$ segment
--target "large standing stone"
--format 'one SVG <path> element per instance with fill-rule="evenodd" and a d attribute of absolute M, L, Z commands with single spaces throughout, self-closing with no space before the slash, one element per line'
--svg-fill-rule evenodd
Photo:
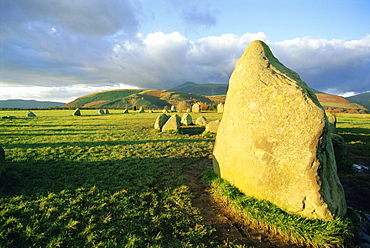
<path fill-rule="evenodd" d="M 199 103 L 195 103 L 192 107 L 192 112 L 201 112 L 201 107 Z"/>
<path fill-rule="evenodd" d="M 106 112 L 102 109 L 99 109 L 98 112 L 100 115 L 104 115 L 105 113 Z"/>
<path fill-rule="evenodd" d="M 110 113 L 108 109 L 106 109 L 105 112 L 105 114 L 109 114 Z"/>
<path fill-rule="evenodd" d="M 32 111 L 28 111 L 26 114 L 26 117 L 36 117 L 36 116 Z"/>
<path fill-rule="evenodd" d="M 179 131 L 177 130 L 181 127 L 180 126 L 181 117 L 176 114 L 172 116 L 168 119 L 168 120 L 164 125 L 162 129 L 162 131 Z"/>
<path fill-rule="evenodd" d="M 81 114 L 81 112 L 79 108 L 77 108 L 73 113 L 72 115 L 76 116 L 80 116 Z"/>
<path fill-rule="evenodd" d="M 129 113 L 128 109 L 127 108 L 123 110 L 123 112 L 124 114 Z"/>
<path fill-rule="evenodd" d="M 171 112 L 177 112 L 176 108 L 173 104 L 171 107 Z"/>
<path fill-rule="evenodd" d="M 154 125 L 154 129 L 161 130 L 162 128 L 169 118 L 169 116 L 165 114 L 162 114 L 158 116 L 156 120 Z"/>
<path fill-rule="evenodd" d="M 328 122 L 323 108 L 312 91 L 300 78 L 298 74 L 286 67 L 275 58 L 267 45 L 261 41 L 253 41 L 237 63 L 230 79 L 223 117 L 218 130 L 213 156 L 214 170 L 223 178 L 229 181 L 247 195 L 260 199 L 268 200 L 288 212 L 298 214 L 310 218 L 317 218 L 331 221 L 335 216 L 344 216 L 346 212 L 346 206 L 343 189 L 337 175 L 337 170 L 331 138 L 328 131 Z"/>
<path fill-rule="evenodd" d="M 185 125 L 186 126 L 194 124 L 192 122 L 192 118 L 190 114 L 189 113 L 185 113 L 182 118 L 181 120 L 181 124 Z"/>

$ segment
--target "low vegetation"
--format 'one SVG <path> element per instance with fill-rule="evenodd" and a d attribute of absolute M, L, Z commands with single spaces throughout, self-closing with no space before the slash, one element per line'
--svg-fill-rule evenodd
<path fill-rule="evenodd" d="M 82 110 L 82 116 L 72 116 L 72 110 L 35 110 L 36 118 L 25 118 L 25 111 L 1 111 L 2 116 L 17 116 L 17 119 L 1 119 L 0 145 L 6 150 L 6 174 L 1 176 L 0 191 L 0 247 L 217 247 L 234 246 L 228 241 L 215 238 L 213 227 L 203 224 L 199 210 L 192 205 L 192 195 L 182 175 L 186 166 L 211 157 L 215 136 L 204 136 L 197 132 L 164 133 L 153 130 L 153 125 L 157 114 L 140 114 L 136 113 L 124 114 L 119 110 L 111 110 L 109 115 L 99 115 L 97 110 Z M 311 244 L 318 247 L 339 247 L 352 238 L 351 223 L 345 219 L 328 224 L 324 222 L 314 222 L 288 215 L 264 202 L 257 202 L 242 195 L 224 181 L 208 172 L 208 181 L 212 183 L 215 194 L 230 203 L 239 198 L 233 208 L 248 216 L 249 220 L 269 221 L 269 227 L 288 236 L 294 242 Z M 369 133 L 364 131 L 368 126 L 368 119 L 340 119 L 338 124 L 344 129 L 339 129 L 340 134 L 344 135 L 350 151 L 356 154 L 357 148 L 350 148 L 353 140 L 360 147 L 368 147 Z M 193 119 L 205 114 L 209 121 L 220 119 L 221 115 L 214 113 L 192 113 Z M 306 229 L 294 234 L 296 223 Z M 247 205 L 255 205 L 254 211 L 249 211 Z M 348 122 L 348 131 L 344 125 Z M 359 137 L 366 136 L 365 141 Z"/>

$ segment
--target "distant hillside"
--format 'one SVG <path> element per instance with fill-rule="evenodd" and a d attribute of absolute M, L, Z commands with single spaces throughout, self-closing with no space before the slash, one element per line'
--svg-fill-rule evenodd
<path fill-rule="evenodd" d="M 188 93 L 170 91 L 158 90 L 136 89 L 121 89 L 119 90 L 113 90 L 100 92 L 80 97 L 64 106 L 70 108 L 132 108 L 133 106 L 140 107 L 163 109 L 165 106 L 169 107 L 172 105 L 177 106 L 181 103 L 184 108 L 188 107 L 195 102 L 203 102 L 209 104 L 213 103 L 211 100 L 204 96 Z"/>
<path fill-rule="evenodd" d="M 198 84 L 191 82 L 187 82 L 185 83 L 169 90 L 170 91 L 174 91 L 190 93 L 207 96 L 218 95 L 226 95 L 228 88 L 228 84 Z"/>
<path fill-rule="evenodd" d="M 326 94 L 320 93 L 316 93 L 318 99 L 324 108 L 330 112 L 334 113 L 337 112 L 358 113 L 364 113 L 368 112 L 368 109 L 356 103 L 350 101 L 343 97 L 335 95 Z"/>
<path fill-rule="evenodd" d="M 65 103 L 59 102 L 41 101 L 31 100 L 11 99 L 9 100 L 0 100 L 0 108 L 44 108 L 57 107 L 61 107 L 65 105 Z"/>
<path fill-rule="evenodd" d="M 349 100 L 351 100 L 350 101 L 361 105 L 365 107 L 370 110 L 370 92 L 365 92 L 367 93 L 363 93 L 353 96 L 345 98 Z"/>

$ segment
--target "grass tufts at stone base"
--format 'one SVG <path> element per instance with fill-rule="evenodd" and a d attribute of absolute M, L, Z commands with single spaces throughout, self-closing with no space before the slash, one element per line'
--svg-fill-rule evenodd
<path fill-rule="evenodd" d="M 306 246 L 323 248 L 336 247 L 349 247 L 353 246 L 355 229 L 354 221 L 349 218 L 338 218 L 330 222 L 319 220 L 308 219 L 297 215 L 289 214 L 267 201 L 261 200 L 257 200 L 242 193 L 235 187 L 214 173 L 211 168 L 203 173 L 203 178 L 205 182 L 211 186 L 214 196 L 225 201 L 232 210 L 245 219 L 248 225 L 255 226 L 268 229 L 285 237 L 287 241 Z"/>

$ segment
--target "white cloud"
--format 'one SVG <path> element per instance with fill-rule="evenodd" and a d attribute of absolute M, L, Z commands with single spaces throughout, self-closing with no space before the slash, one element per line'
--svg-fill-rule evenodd
<path fill-rule="evenodd" d="M 55 87 L 39 86 L 12 86 L 4 85 L 0 84 L 1 89 L 0 96 L 0 100 L 15 99 L 33 100 L 46 101 L 53 101 L 62 102 L 66 103 L 72 101 L 81 96 L 82 96 L 102 91 L 118 89 L 131 89 L 136 87 L 120 84 L 113 85 L 109 86 L 100 86 L 78 85 L 65 86 L 61 87 L 53 86 Z"/>

